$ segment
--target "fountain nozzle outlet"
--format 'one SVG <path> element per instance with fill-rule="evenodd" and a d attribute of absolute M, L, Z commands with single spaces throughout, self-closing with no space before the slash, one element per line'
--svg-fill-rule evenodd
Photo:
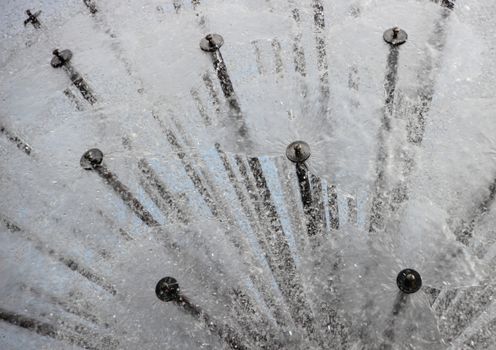
<path fill-rule="evenodd" d="M 25 26 L 29 23 L 30 23 L 37 29 L 39 29 L 41 26 L 40 21 L 39 23 L 38 17 L 41 13 L 41 11 L 38 11 L 33 14 L 30 9 L 27 9 L 25 12 L 28 17 L 24 22 L 24 26 Z"/>
<path fill-rule="evenodd" d="M 422 280 L 420 274 L 416 271 L 412 269 L 404 269 L 398 274 L 396 282 L 398 287 L 403 293 L 410 294 L 417 292 L 421 288 L 422 284 Z"/>
<path fill-rule="evenodd" d="M 179 289 L 179 285 L 176 279 L 172 277 L 163 277 L 157 284 L 155 290 L 156 295 L 160 300 L 165 302 L 176 301 L 180 299 Z"/>
<path fill-rule="evenodd" d="M 406 42 L 408 38 L 408 36 L 406 32 L 397 26 L 394 27 L 389 29 L 384 32 L 383 37 L 384 41 L 393 46 L 398 46 Z"/>
<path fill-rule="evenodd" d="M 309 145 L 306 142 L 302 141 L 296 141 L 292 143 L 287 147 L 286 151 L 286 155 L 289 160 L 295 163 L 302 163 L 304 162 L 310 157 L 311 153 Z"/>
<path fill-rule="evenodd" d="M 81 167 L 85 169 L 86 170 L 91 170 L 98 166 L 102 164 L 103 160 L 103 153 L 100 149 L 93 148 L 84 153 L 82 157 L 81 158 L 80 163 Z"/>
<path fill-rule="evenodd" d="M 200 40 L 200 48 L 204 51 L 208 52 L 212 52 L 216 51 L 224 44 L 224 40 L 222 36 L 218 34 L 209 34 Z"/>
<path fill-rule="evenodd" d="M 50 63 L 53 68 L 58 68 L 63 66 L 68 63 L 71 59 L 73 55 L 71 51 L 66 49 L 66 50 L 59 51 L 58 49 L 54 49 L 52 53 L 53 53 L 54 57 L 52 59 Z"/>

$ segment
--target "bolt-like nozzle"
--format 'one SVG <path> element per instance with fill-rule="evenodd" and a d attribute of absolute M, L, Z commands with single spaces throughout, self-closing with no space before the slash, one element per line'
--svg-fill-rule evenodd
<path fill-rule="evenodd" d="M 179 285 L 176 279 L 172 277 L 163 277 L 157 284 L 155 289 L 156 295 L 161 301 L 168 302 L 176 300 L 176 301 L 180 299 L 179 290 Z"/>
<path fill-rule="evenodd" d="M 86 170 L 90 170 L 94 169 L 102 164 L 103 160 L 103 154 L 101 150 L 95 148 L 89 150 L 82 155 L 80 162 L 81 167 L 85 169 Z"/>
<path fill-rule="evenodd" d="M 24 12 L 29 16 L 32 16 L 32 14 L 30 10 L 29 9 Z"/>
<path fill-rule="evenodd" d="M 403 292 L 407 294 L 415 293 L 421 288 L 422 284 L 422 280 L 420 274 L 416 271 L 412 269 L 404 269 L 398 274 L 397 279 L 397 285 L 399 289 Z"/>
<path fill-rule="evenodd" d="M 52 52 L 54 56 L 51 61 L 51 63 L 52 67 L 57 68 L 61 67 L 68 63 L 71 59 L 72 57 L 72 53 L 71 51 L 66 49 L 61 51 L 57 50 L 59 49 L 54 49 Z"/>
<path fill-rule="evenodd" d="M 286 155 L 289 160 L 295 163 L 302 163 L 306 161 L 310 156 L 311 154 L 309 145 L 306 142 L 302 141 L 295 141 L 288 146 L 286 150 Z"/>
<path fill-rule="evenodd" d="M 224 42 L 223 37 L 217 34 L 208 34 L 203 38 L 201 39 L 200 43 L 200 47 L 203 51 L 212 52 L 217 51 L 223 44 Z"/>
<path fill-rule="evenodd" d="M 397 46 L 401 45 L 407 41 L 408 37 L 407 33 L 402 29 L 398 26 L 389 29 L 384 32 L 383 37 L 384 41 L 393 46 Z"/>

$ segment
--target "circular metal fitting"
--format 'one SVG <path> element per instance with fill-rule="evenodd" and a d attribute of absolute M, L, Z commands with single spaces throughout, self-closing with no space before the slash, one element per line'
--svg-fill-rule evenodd
<path fill-rule="evenodd" d="M 399 289 L 403 292 L 407 294 L 414 293 L 421 289 L 422 284 L 422 280 L 420 274 L 416 271 L 412 269 L 404 269 L 398 274 L 396 282 Z"/>
<path fill-rule="evenodd" d="M 156 295 L 161 301 L 168 302 L 180 299 L 179 298 L 179 285 L 176 279 L 172 277 L 163 277 L 157 284 L 155 290 Z"/>
<path fill-rule="evenodd" d="M 222 36 L 218 34 L 209 34 L 200 40 L 200 48 L 204 51 L 208 52 L 212 52 L 217 50 L 224 44 L 224 40 Z"/>
<path fill-rule="evenodd" d="M 73 55 L 71 51 L 66 49 L 67 50 L 58 51 L 60 50 L 56 49 L 53 52 L 54 57 L 52 59 L 50 63 L 53 68 L 58 68 L 62 66 L 70 61 Z"/>
<path fill-rule="evenodd" d="M 103 160 L 103 154 L 101 150 L 95 148 L 89 150 L 82 155 L 80 162 L 81 167 L 87 170 L 91 170 L 95 168 L 97 166 L 101 165 Z"/>
<path fill-rule="evenodd" d="M 384 32 L 383 37 L 384 41 L 391 45 L 396 46 L 398 46 L 406 42 L 408 38 L 408 36 L 406 32 L 398 27 L 394 27 L 389 29 Z"/>
<path fill-rule="evenodd" d="M 286 151 L 286 155 L 289 160 L 296 163 L 302 163 L 304 162 L 310 157 L 311 153 L 309 145 L 306 142 L 302 141 L 296 141 L 292 143 L 287 147 Z"/>

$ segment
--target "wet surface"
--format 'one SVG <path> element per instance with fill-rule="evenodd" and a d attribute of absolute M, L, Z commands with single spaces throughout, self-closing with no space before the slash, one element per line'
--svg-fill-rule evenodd
<path fill-rule="evenodd" d="M 496 265 L 496 148 L 495 144 L 496 4 L 471 0 L 376 0 L 339 1 L 221 0 L 116 1 L 83 0 L 26 2 L 6 0 L 0 6 L 0 100 L 0 349 L 155 349 L 159 347 L 186 349 L 487 349 L 496 347 L 496 287 L 490 276 Z M 180 292 L 171 303 L 160 300 L 157 283 L 165 276 L 174 276 Z M 222 35 L 223 44 L 203 52 L 198 43 L 214 32 Z M 409 37 L 402 45 L 387 44 L 394 34 L 386 31 L 398 25 Z M 299 155 L 288 146 L 299 139 L 308 143 Z M 70 48 L 72 56 L 64 59 L 64 48 Z M 95 149 L 90 158 L 80 156 Z"/>

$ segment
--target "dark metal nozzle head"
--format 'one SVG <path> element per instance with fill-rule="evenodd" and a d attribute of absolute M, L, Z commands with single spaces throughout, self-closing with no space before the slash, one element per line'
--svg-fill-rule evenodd
<path fill-rule="evenodd" d="M 442 0 L 441 5 L 441 6 L 450 9 L 448 10 L 453 10 L 455 6 L 455 4 L 454 0 Z"/>
<path fill-rule="evenodd" d="M 383 35 L 383 37 L 384 41 L 393 46 L 398 46 L 406 42 L 408 38 L 408 36 L 406 32 L 400 28 L 396 26 L 385 31 Z"/>
<path fill-rule="evenodd" d="M 29 16 L 32 16 L 32 14 L 30 10 L 29 9 L 24 12 Z"/>
<path fill-rule="evenodd" d="M 292 143 L 287 147 L 286 151 L 286 155 L 289 160 L 296 163 L 302 163 L 304 162 L 310 157 L 311 153 L 309 145 L 306 142 L 302 141 L 296 141 Z"/>
<path fill-rule="evenodd" d="M 404 269 L 398 274 L 396 282 L 399 289 L 404 293 L 409 294 L 417 292 L 421 288 L 422 284 L 422 280 L 420 274 L 416 271 L 412 269 Z"/>
<path fill-rule="evenodd" d="M 179 291 L 179 285 L 176 279 L 172 277 L 163 277 L 157 284 L 155 290 L 156 296 L 162 301 L 166 302 L 175 301 L 179 300 L 180 296 Z"/>
<path fill-rule="evenodd" d="M 89 150 L 82 155 L 80 162 L 81 167 L 86 170 L 91 170 L 98 166 L 102 164 L 103 160 L 103 154 L 101 150 L 95 148 Z"/>
<path fill-rule="evenodd" d="M 61 51 L 57 50 L 59 49 L 54 49 L 52 53 L 53 53 L 54 57 L 52 59 L 50 63 L 51 64 L 53 68 L 58 68 L 63 66 L 66 64 L 70 61 L 72 57 L 72 53 L 71 51 L 66 49 Z"/>
<path fill-rule="evenodd" d="M 212 52 L 217 50 L 223 45 L 224 41 L 223 37 L 221 35 L 217 34 L 209 34 L 200 40 L 200 48 L 204 51 L 208 52 Z"/>

